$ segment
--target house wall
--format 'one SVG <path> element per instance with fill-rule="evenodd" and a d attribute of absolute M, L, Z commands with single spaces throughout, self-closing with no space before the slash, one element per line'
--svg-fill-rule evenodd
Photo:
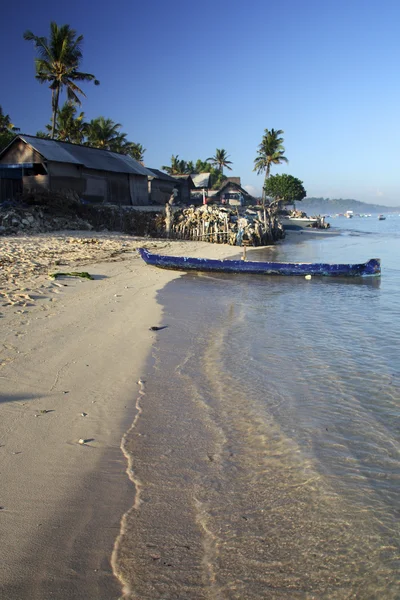
<path fill-rule="evenodd" d="M 108 189 L 109 195 L 108 202 L 115 204 L 124 205 L 130 205 L 131 203 L 130 183 L 128 174 L 107 173 L 108 181 Z M 146 185 L 147 183 L 147 177 L 146 179 Z"/>
<path fill-rule="evenodd" d="M 22 183 L 23 191 L 26 192 L 31 189 L 48 190 L 49 188 L 49 175 L 37 175 L 35 176 L 22 176 Z"/>
<path fill-rule="evenodd" d="M 135 175 L 129 175 L 130 191 L 130 203 L 135 206 L 144 206 L 149 205 L 148 178 L 147 176 Z"/>
<path fill-rule="evenodd" d="M 30 189 L 47 189 L 58 191 L 65 189 L 76 191 L 80 197 L 92 202 L 109 203 L 140 206 L 149 204 L 148 177 L 144 175 L 132 175 L 125 173 L 119 173 L 109 172 L 92 169 L 86 169 L 80 165 L 50 161 L 44 161 L 43 157 L 30 146 L 18 139 L 0 160 L 0 164 L 37 163 L 44 164 L 49 175 L 37 175 L 23 176 L 22 180 L 24 192 Z"/>
<path fill-rule="evenodd" d="M 83 179 L 83 186 L 82 197 L 90 202 L 107 203 L 109 194 L 108 193 L 108 182 L 106 177 L 91 175 L 87 174 Z"/>
<path fill-rule="evenodd" d="M 49 179 L 48 188 L 54 191 L 61 191 L 67 189 L 76 191 L 81 197 L 85 190 L 85 181 L 82 174 L 80 165 L 76 165 L 72 164 L 49 161 L 47 164 L 47 168 L 49 173 Z M 33 179 L 37 180 L 37 176 Z"/>
<path fill-rule="evenodd" d="M 1 164 L 33 163 L 42 163 L 43 159 L 41 155 L 37 152 L 29 145 L 25 143 L 21 140 L 17 140 L 0 160 Z"/>
<path fill-rule="evenodd" d="M 183 203 L 184 204 L 191 204 L 191 200 L 190 187 L 188 182 L 186 181 L 182 181 L 180 182 L 179 191 L 179 201 Z"/>
<path fill-rule="evenodd" d="M 174 187 L 180 188 L 179 184 L 171 181 L 159 179 L 154 179 L 150 181 L 150 186 L 151 201 L 153 204 L 157 204 L 161 205 L 166 204 L 169 200 L 171 196 Z"/>
<path fill-rule="evenodd" d="M 57 162 L 49 161 L 48 166 L 49 173 L 54 177 L 64 177 L 81 178 L 81 166 L 74 164 Z"/>

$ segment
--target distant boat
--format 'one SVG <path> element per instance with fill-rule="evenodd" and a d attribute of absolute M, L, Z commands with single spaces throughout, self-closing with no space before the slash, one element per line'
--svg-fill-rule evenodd
<path fill-rule="evenodd" d="M 354 214 L 355 213 L 351 210 L 349 210 L 345 212 L 344 215 L 347 218 L 353 218 Z"/>
<path fill-rule="evenodd" d="M 384 220 L 387 218 L 382 214 L 381 213 L 378 217 L 378 220 Z"/>

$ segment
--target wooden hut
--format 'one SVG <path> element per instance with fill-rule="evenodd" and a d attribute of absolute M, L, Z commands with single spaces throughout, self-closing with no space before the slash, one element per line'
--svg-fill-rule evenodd
<path fill-rule="evenodd" d="M 212 201 L 233 206 L 241 206 L 248 205 L 253 203 L 256 204 L 256 200 L 238 183 L 232 179 L 241 179 L 239 178 L 230 178 L 224 182 L 220 189 L 215 192 L 212 197 Z"/>
<path fill-rule="evenodd" d="M 183 204 L 187 205 L 191 204 L 191 191 L 195 188 L 192 178 L 191 174 L 183 175 L 174 175 L 173 177 L 179 184 L 179 193 L 177 201 Z"/>
<path fill-rule="evenodd" d="M 148 179 L 154 175 L 132 157 L 101 149 L 25 135 L 18 135 L 0 154 L 0 171 L 8 170 L 19 176 L 24 193 L 35 189 L 51 191 L 73 190 L 84 200 L 96 203 L 108 203 L 140 206 L 149 204 Z"/>
<path fill-rule="evenodd" d="M 149 168 L 147 169 L 154 175 L 149 180 L 149 192 L 151 204 L 156 205 L 165 205 L 169 200 L 173 192 L 178 203 L 181 195 L 180 192 L 180 188 L 182 187 L 183 181 L 179 181 L 175 178 L 157 169 Z"/>

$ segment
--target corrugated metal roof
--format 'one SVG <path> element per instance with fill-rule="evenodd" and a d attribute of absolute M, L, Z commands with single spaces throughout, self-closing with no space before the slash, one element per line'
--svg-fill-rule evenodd
<path fill-rule="evenodd" d="M 148 168 L 156 178 L 172 182 L 176 182 L 176 179 L 173 177 L 165 173 L 160 170 L 152 168 Z"/>
<path fill-rule="evenodd" d="M 111 172 L 124 173 L 148 176 L 154 176 L 154 174 L 143 166 L 132 157 L 105 150 L 78 145 L 54 140 L 50 140 L 27 135 L 19 135 L 18 137 L 30 145 L 48 161 L 58 162 L 81 165 L 87 168 Z"/>
<path fill-rule="evenodd" d="M 195 174 L 191 175 L 193 181 L 197 189 L 198 188 L 209 188 L 210 173 L 201 173 L 199 174 Z"/>

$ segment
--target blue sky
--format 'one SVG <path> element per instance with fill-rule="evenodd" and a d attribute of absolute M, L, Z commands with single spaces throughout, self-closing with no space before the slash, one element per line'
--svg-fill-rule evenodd
<path fill-rule="evenodd" d="M 226 149 L 233 163 L 230 175 L 241 176 L 242 184 L 255 193 L 260 193 L 263 179 L 253 171 L 254 159 L 265 128 L 283 129 L 288 164 L 273 168 L 272 173 L 288 173 L 302 180 L 309 196 L 349 198 L 391 206 L 400 206 L 400 2 L 396 0 L 287 0 L 281 3 L 267 0 L 205 0 L 201 2 L 148 0 L 141 2 L 122 0 L 104 3 L 72 0 L 62 3 L 44 0 L 33 3 L 23 0 L 8 3 L 2 9 L 0 28 L 0 104 L 23 133 L 34 134 L 50 121 L 50 91 L 34 79 L 34 44 L 23 40 L 23 32 L 28 28 L 38 35 L 48 35 L 51 19 L 60 25 L 67 23 L 84 37 L 82 69 L 95 74 L 102 85 L 84 84 L 82 107 L 88 120 L 102 115 L 120 123 L 131 141 L 140 142 L 146 149 L 145 164 L 156 169 L 169 163 L 172 154 L 187 160 L 205 159 L 214 154 L 217 147 Z"/>

